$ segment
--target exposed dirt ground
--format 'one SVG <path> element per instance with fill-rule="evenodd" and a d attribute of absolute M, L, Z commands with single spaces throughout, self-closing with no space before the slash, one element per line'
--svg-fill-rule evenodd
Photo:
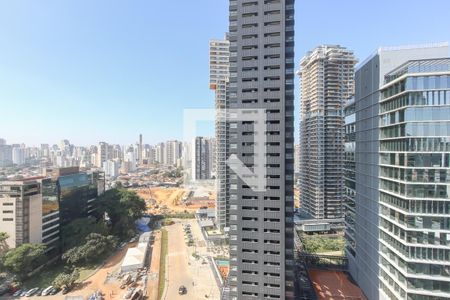
<path fill-rule="evenodd" d="M 190 213 L 194 212 L 198 209 L 203 206 L 211 206 L 211 203 L 214 203 L 215 194 L 213 193 L 209 194 L 209 199 L 202 201 L 198 200 L 194 201 L 187 200 L 186 204 L 182 202 L 184 196 L 189 192 L 185 189 L 179 188 L 173 188 L 155 187 L 153 188 L 136 189 L 136 191 L 140 197 L 141 197 L 147 202 L 149 213 L 157 214 L 174 213 L 181 213 L 186 211 Z"/>
<path fill-rule="evenodd" d="M 308 271 L 310 277 L 319 300 L 333 300 L 352 299 L 356 300 L 359 299 L 363 300 L 367 300 L 362 291 L 356 284 L 354 284 L 346 273 L 338 271 L 328 271 L 322 270 L 312 269 Z"/>

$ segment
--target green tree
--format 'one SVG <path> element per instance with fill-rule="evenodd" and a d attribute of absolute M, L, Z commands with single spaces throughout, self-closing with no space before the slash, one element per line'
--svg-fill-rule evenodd
<path fill-rule="evenodd" d="M 108 235 L 109 230 L 103 219 L 97 220 L 94 218 L 90 217 L 88 218 L 84 218 L 76 219 L 61 228 L 61 242 L 63 251 L 67 251 L 67 250 L 81 245 L 89 234 L 96 233 L 104 235 Z"/>
<path fill-rule="evenodd" d="M 45 263 L 46 259 L 45 252 L 46 246 L 42 244 L 24 244 L 16 248 L 9 250 L 5 255 L 3 264 L 5 269 L 10 272 L 22 279 L 26 278 L 30 272 Z"/>
<path fill-rule="evenodd" d="M 6 241 L 9 237 L 9 235 L 8 234 L 4 232 L 0 232 L 0 272 L 2 271 L 4 267 L 3 266 L 4 257 L 7 252 L 9 248 L 6 242 Z"/>
<path fill-rule="evenodd" d="M 71 273 L 62 273 L 57 276 L 52 282 L 53 286 L 60 288 L 65 287 L 69 288 L 67 289 L 72 289 L 75 283 L 78 279 L 80 275 L 78 269 L 74 269 Z"/>
<path fill-rule="evenodd" d="M 111 252 L 117 245 L 117 241 L 115 237 L 110 235 L 106 236 L 96 233 L 92 233 L 87 236 L 83 245 L 70 249 L 63 254 L 62 259 L 66 261 L 68 264 L 76 266 L 82 266 L 88 263 L 92 262 L 96 260 L 103 255 Z"/>
<path fill-rule="evenodd" d="M 99 197 L 98 206 L 98 213 L 101 215 L 107 214 L 112 228 L 112 233 L 116 236 L 123 238 L 127 238 L 134 233 L 135 223 L 136 220 L 143 216 L 143 215 L 146 210 L 146 204 L 144 200 L 138 196 L 136 192 L 124 189 L 112 189 L 107 191 Z"/>

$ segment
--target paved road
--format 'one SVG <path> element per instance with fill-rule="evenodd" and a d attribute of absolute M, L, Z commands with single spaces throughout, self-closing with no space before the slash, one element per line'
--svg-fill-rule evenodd
<path fill-rule="evenodd" d="M 168 300 L 177 299 L 192 299 L 188 296 L 192 286 L 192 277 L 188 269 L 188 254 L 185 243 L 183 231 L 181 222 L 175 224 L 167 227 L 168 235 L 168 267 L 166 276 L 168 279 L 166 282 L 166 293 L 164 299 Z M 180 296 L 177 291 L 182 284 L 188 288 L 188 294 Z"/>
<path fill-rule="evenodd" d="M 194 220 L 182 220 L 172 225 L 167 227 L 169 239 L 168 244 L 168 266 L 166 286 L 166 292 L 163 299 L 168 300 L 178 299 L 195 300 L 201 300 L 205 299 L 212 300 L 219 300 L 219 290 L 216 283 L 210 266 L 201 252 L 206 252 L 206 247 L 197 224 Z M 184 239 L 184 233 L 182 224 L 191 224 L 196 247 L 187 247 Z M 179 295 L 178 290 L 181 285 L 186 286 L 188 293 L 185 295 Z M 197 260 L 192 257 L 193 252 L 199 253 L 203 257 Z M 209 296 L 206 299 L 205 295 Z"/>

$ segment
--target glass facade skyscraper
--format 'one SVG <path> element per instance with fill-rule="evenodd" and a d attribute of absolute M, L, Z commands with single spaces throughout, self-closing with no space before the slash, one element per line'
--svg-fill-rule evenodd
<path fill-rule="evenodd" d="M 348 255 L 349 271 L 369 300 L 384 299 L 430 299 L 434 296 L 439 296 L 446 281 L 442 275 L 423 274 L 426 263 L 434 270 L 432 257 L 450 249 L 446 244 L 434 244 L 450 232 L 437 225 L 441 221 L 445 224 L 445 215 L 429 211 L 428 207 L 433 207 L 435 200 L 438 208 L 450 200 L 440 193 L 446 189 L 445 183 L 423 181 L 425 169 L 434 168 L 439 169 L 439 178 L 444 165 L 436 166 L 445 161 L 445 151 L 437 141 L 445 141 L 449 134 L 443 128 L 448 128 L 440 113 L 447 110 L 441 99 L 445 99 L 445 88 L 430 83 L 432 78 L 444 72 L 429 67 L 430 74 L 419 68 L 405 67 L 408 61 L 433 60 L 448 56 L 448 43 L 431 44 L 381 48 L 359 65 L 355 74 L 355 210 L 354 228 L 355 252 Z M 429 77 L 421 80 L 422 86 L 412 87 L 419 77 Z M 426 103 L 429 91 L 436 102 Z M 442 266 L 448 264 L 448 259 L 439 261 Z M 419 213 L 417 205 L 426 210 Z M 415 109 L 421 109 L 421 114 L 415 114 Z M 438 111 L 438 113 L 427 115 L 429 111 Z M 435 217 L 443 217 L 437 223 Z M 347 237 L 348 245 L 352 242 Z M 421 265 L 416 263 L 421 259 Z"/>
<path fill-rule="evenodd" d="M 417 300 L 450 298 L 450 59 L 412 60 L 385 75 L 385 84 L 382 88 L 379 112 L 380 124 L 380 287 L 392 300 L 397 298 Z"/>

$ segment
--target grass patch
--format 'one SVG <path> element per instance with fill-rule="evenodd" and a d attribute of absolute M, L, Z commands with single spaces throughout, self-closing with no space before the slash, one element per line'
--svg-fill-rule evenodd
<path fill-rule="evenodd" d="M 30 288 L 39 287 L 43 288 L 47 287 L 51 285 L 53 281 L 59 274 L 64 272 L 64 263 L 61 261 L 52 264 L 44 267 L 43 269 L 33 276 L 29 278 L 24 281 L 23 286 Z"/>
<path fill-rule="evenodd" d="M 166 266 L 166 259 L 168 252 L 168 233 L 166 229 L 162 229 L 161 232 L 161 252 L 160 259 L 159 276 L 158 297 L 158 299 L 161 299 L 163 295 L 165 286 Z"/>
<path fill-rule="evenodd" d="M 319 254 L 326 254 L 329 252 L 333 252 L 333 255 L 338 255 L 343 253 L 345 245 L 345 241 L 343 237 L 336 237 L 314 236 L 302 236 L 301 239 L 304 248 L 306 252 L 310 253 Z"/>
<path fill-rule="evenodd" d="M 64 273 L 64 269 L 65 265 L 63 261 L 59 261 L 45 267 L 40 271 L 36 274 L 29 278 L 24 281 L 23 286 L 28 288 L 32 288 L 36 287 L 45 288 L 51 285 L 54 280 L 60 273 Z M 110 253 L 109 254 L 100 256 L 92 263 L 83 267 L 79 268 L 80 276 L 77 282 L 83 282 L 87 277 L 91 276 L 98 267 L 109 257 Z"/>
<path fill-rule="evenodd" d="M 184 219 L 195 219 L 195 213 L 182 212 L 180 213 L 165 214 L 164 216 L 166 218 Z"/>

